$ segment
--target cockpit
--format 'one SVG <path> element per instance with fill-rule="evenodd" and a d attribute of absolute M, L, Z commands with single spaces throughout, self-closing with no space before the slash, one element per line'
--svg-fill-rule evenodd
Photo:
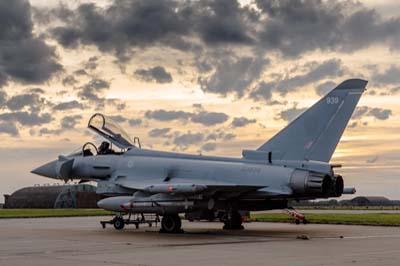
<path fill-rule="evenodd" d="M 108 155 L 110 154 L 119 155 L 133 148 L 141 148 L 139 137 L 135 137 L 133 141 L 132 141 L 127 133 L 111 118 L 99 113 L 95 113 L 90 119 L 88 123 L 88 128 L 95 132 L 106 140 L 97 146 L 91 142 L 88 142 L 83 145 L 81 152 L 83 156 Z"/>

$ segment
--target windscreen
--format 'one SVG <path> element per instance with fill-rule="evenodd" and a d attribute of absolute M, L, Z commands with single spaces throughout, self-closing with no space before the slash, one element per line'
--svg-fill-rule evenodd
<path fill-rule="evenodd" d="M 125 148 L 134 147 L 133 143 L 130 139 L 128 135 L 115 121 L 110 118 L 99 113 L 93 115 L 89 121 L 88 126 L 91 129 L 105 138 L 111 142 L 115 145 L 121 148 Z"/>

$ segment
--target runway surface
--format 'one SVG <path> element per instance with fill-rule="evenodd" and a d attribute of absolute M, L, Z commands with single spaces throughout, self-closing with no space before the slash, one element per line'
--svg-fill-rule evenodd
<path fill-rule="evenodd" d="M 341 225 L 301 225 L 274 223 L 245 223 L 246 231 L 223 231 L 220 223 L 191 222 L 183 222 L 184 234 L 175 235 L 159 234 L 157 228 L 144 226 L 137 230 L 132 226 L 118 232 L 111 227 L 102 229 L 99 223 L 102 217 L 78 217 L 74 218 L 4 219 L 0 220 L 0 265 L 83 265 L 87 266 L 98 265 L 216 265 L 288 265 L 292 266 L 335 265 L 400 265 L 400 227 L 347 226 Z M 307 240 L 296 239 L 300 235 L 306 235 L 311 238 Z"/>

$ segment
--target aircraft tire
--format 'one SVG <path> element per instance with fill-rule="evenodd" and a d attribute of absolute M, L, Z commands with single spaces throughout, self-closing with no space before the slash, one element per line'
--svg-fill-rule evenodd
<path fill-rule="evenodd" d="M 230 219 L 226 220 L 225 220 L 223 229 L 228 230 L 241 230 L 245 228 L 242 225 L 242 218 L 239 212 L 235 211 L 231 213 Z"/>
<path fill-rule="evenodd" d="M 181 231 L 181 227 L 182 223 L 181 224 L 181 219 L 178 214 L 175 214 L 171 215 L 164 215 L 161 221 L 161 232 L 168 233 L 178 233 Z"/>
<path fill-rule="evenodd" d="M 125 224 L 124 219 L 121 217 L 115 217 L 113 223 L 114 228 L 117 230 L 122 230 L 124 228 Z"/>

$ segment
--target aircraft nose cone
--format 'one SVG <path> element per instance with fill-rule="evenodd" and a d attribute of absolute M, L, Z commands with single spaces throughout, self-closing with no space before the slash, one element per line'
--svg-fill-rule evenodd
<path fill-rule="evenodd" d="M 38 175 L 56 179 L 59 179 L 57 178 L 56 167 L 56 162 L 58 161 L 54 161 L 47 163 L 31 171 L 31 173 L 37 174 Z"/>

